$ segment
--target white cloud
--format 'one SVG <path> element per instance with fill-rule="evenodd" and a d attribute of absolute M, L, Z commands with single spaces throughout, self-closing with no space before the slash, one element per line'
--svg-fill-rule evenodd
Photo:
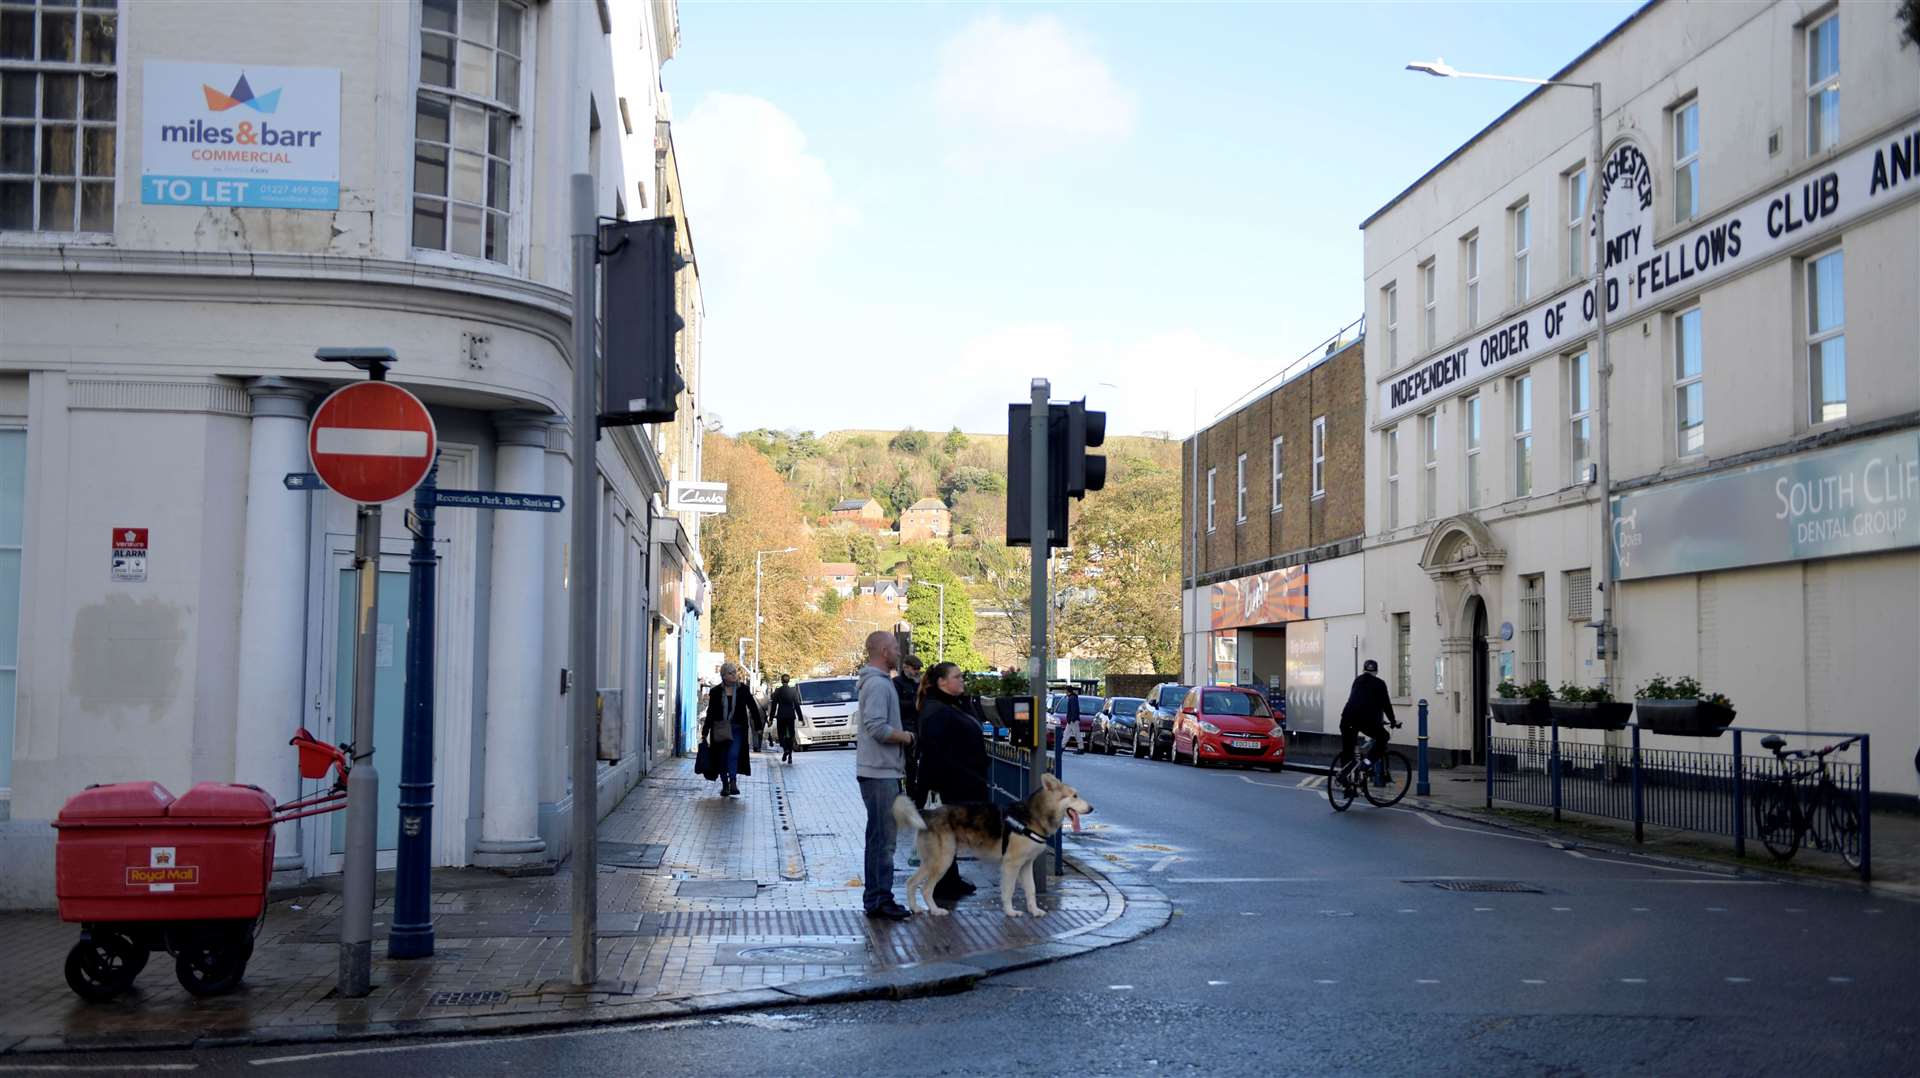
<path fill-rule="evenodd" d="M 975 20 L 941 47 L 934 91 L 935 104 L 942 118 L 969 152 L 1014 151 L 1032 154 L 1125 137 L 1133 130 L 1136 109 L 1134 96 L 1117 81 L 1106 63 L 1063 23 L 1049 14 L 1011 22 L 991 13 Z"/>

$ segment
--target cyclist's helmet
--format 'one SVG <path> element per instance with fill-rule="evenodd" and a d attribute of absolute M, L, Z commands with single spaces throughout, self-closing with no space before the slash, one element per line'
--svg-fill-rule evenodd
<path fill-rule="evenodd" d="M 1364 662 L 1363 667 L 1364 672 L 1370 674 L 1378 672 L 1378 664 L 1376 660 L 1369 659 Z"/>

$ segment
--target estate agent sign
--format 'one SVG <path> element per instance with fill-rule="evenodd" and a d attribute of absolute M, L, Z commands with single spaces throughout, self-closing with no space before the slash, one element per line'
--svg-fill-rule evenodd
<path fill-rule="evenodd" d="M 141 201 L 146 204 L 334 210 L 339 207 L 340 111 L 340 72 L 334 69 L 159 61 L 144 64 Z"/>

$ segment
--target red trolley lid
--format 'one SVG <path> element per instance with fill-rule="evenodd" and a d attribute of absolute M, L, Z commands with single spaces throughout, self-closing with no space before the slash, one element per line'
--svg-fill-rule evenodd
<path fill-rule="evenodd" d="M 169 805 L 175 801 L 173 795 L 159 783 L 150 780 L 92 786 L 69 798 L 58 815 L 57 822 L 122 818 L 151 818 L 165 816 Z"/>
<path fill-rule="evenodd" d="M 275 802 L 265 791 L 249 785 L 208 782 L 199 782 L 166 809 L 168 818 L 211 818 L 251 820 L 265 822 L 272 818 Z"/>

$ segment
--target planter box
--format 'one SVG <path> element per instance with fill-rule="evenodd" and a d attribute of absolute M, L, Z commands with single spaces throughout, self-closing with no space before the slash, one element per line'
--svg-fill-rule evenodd
<path fill-rule="evenodd" d="M 1551 720 L 1547 701 L 1541 700 L 1494 698 L 1489 701 L 1490 708 L 1496 721 L 1511 725 L 1544 726 L 1549 724 Z"/>
<path fill-rule="evenodd" d="M 1549 702 L 1550 711 L 1554 722 L 1563 727 L 1576 729 L 1613 730 L 1623 729 L 1633 713 L 1633 704 L 1622 701 L 1590 702 L 1572 702 L 1555 700 Z"/>
<path fill-rule="evenodd" d="M 1641 728 L 1650 732 L 1677 736 L 1720 737 L 1735 718 L 1735 709 L 1722 705 L 1702 700 L 1637 699 L 1635 703 Z"/>

